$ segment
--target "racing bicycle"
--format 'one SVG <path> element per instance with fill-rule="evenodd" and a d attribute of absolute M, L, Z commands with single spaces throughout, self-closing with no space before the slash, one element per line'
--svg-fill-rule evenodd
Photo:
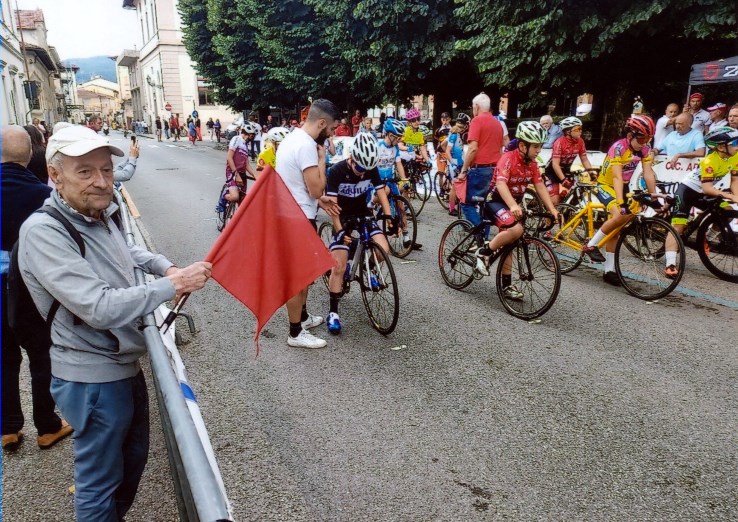
<path fill-rule="evenodd" d="M 528 320 L 534 319 L 544 314 L 553 306 L 559 293 L 561 277 L 557 256 L 545 241 L 532 236 L 526 232 L 519 239 L 495 252 L 491 260 L 490 265 L 500 258 L 496 273 L 496 285 L 498 296 L 504 307 L 510 314 L 518 318 Z M 484 230 L 492 224 L 492 219 L 484 212 L 482 222 L 476 226 L 465 220 L 456 220 L 448 226 L 442 236 L 439 247 L 438 260 L 441 275 L 446 285 L 457 290 L 464 289 L 476 279 L 482 279 L 482 275 L 476 268 L 476 251 L 484 245 Z M 527 210 L 521 220 L 534 219 L 541 228 L 551 228 L 553 221 L 551 214 L 541 215 Z M 511 271 L 512 284 L 522 296 L 509 295 L 504 291 L 502 279 L 505 266 Z"/>
<path fill-rule="evenodd" d="M 396 327 L 399 317 L 399 292 L 394 271 L 389 256 L 370 236 L 370 226 L 374 221 L 374 216 L 358 217 L 344 219 L 343 225 L 347 235 L 353 237 L 349 249 L 349 258 L 344 277 L 342 296 L 349 293 L 352 281 L 358 285 L 368 317 L 373 328 L 383 335 L 389 335 Z M 328 247 L 333 239 L 333 225 L 329 222 L 324 222 L 320 225 L 318 233 Z M 330 270 L 323 275 L 323 281 L 328 289 L 330 274 Z"/>

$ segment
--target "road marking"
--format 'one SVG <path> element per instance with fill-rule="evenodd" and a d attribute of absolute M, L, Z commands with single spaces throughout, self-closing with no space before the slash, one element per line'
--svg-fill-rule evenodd
<path fill-rule="evenodd" d="M 671 293 L 677 292 L 687 296 L 705 300 L 706 301 L 733 309 L 738 311 L 738 302 L 716 296 L 679 285 Z M 585 266 L 604 273 L 604 267 L 596 266 L 592 264 L 585 264 Z M 636 277 L 641 280 L 643 278 Z"/>
<path fill-rule="evenodd" d="M 168 144 L 165 146 L 172 148 L 181 148 L 175 145 L 169 144 Z"/>

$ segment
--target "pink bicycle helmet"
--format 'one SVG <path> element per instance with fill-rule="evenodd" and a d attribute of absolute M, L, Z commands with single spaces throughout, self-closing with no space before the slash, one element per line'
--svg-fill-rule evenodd
<path fill-rule="evenodd" d="M 416 108 L 412 108 L 407 111 L 405 116 L 408 121 L 414 120 L 416 119 L 420 119 L 421 116 L 419 111 Z"/>

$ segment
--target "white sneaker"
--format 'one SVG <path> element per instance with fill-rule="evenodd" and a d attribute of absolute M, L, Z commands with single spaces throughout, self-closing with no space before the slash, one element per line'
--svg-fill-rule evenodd
<path fill-rule="evenodd" d="M 488 259 L 480 253 L 480 249 L 478 249 L 475 254 L 476 258 L 476 270 L 481 274 L 485 276 L 489 276 L 490 274 L 488 264 Z"/>
<path fill-rule="evenodd" d="M 311 329 L 322 324 L 324 321 L 324 317 L 316 315 L 308 314 L 308 319 L 301 322 L 301 327 L 305 330 Z"/>
<path fill-rule="evenodd" d="M 288 335 L 287 344 L 292 347 L 296 347 L 312 349 L 323 348 L 327 346 L 327 341 L 315 336 L 303 329 L 297 337 L 292 337 Z"/>
<path fill-rule="evenodd" d="M 509 299 L 514 300 L 520 301 L 524 299 L 524 294 L 517 289 L 514 285 L 506 287 L 503 291 L 504 296 Z"/>

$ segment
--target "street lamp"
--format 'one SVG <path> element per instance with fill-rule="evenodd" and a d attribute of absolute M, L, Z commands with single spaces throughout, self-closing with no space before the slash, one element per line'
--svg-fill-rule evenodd
<path fill-rule="evenodd" d="M 156 93 L 156 88 L 162 88 L 162 85 L 156 84 L 153 80 L 150 75 L 146 75 L 146 81 L 149 86 L 153 88 L 152 91 L 154 106 L 154 111 L 155 117 L 158 117 L 158 105 Z"/>

